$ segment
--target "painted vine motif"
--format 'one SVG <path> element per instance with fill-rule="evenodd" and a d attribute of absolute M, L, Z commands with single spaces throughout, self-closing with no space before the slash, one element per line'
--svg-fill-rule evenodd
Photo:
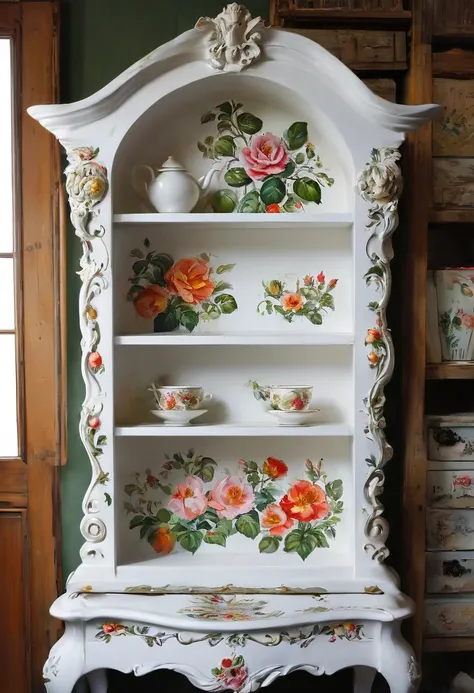
<path fill-rule="evenodd" d="M 155 332 L 171 331 L 181 326 L 192 332 L 201 320 L 210 321 L 237 311 L 237 301 L 228 291 L 233 289 L 231 284 L 219 278 L 234 268 L 235 264 L 221 264 L 214 269 L 210 264 L 212 257 L 204 252 L 197 257 L 183 258 L 175 262 L 170 255 L 150 250 L 150 240 L 145 238 L 143 248 L 133 248 L 129 254 L 134 260 L 127 299 L 133 302 L 135 310 L 140 317 L 147 319 L 153 319 Z"/>
<path fill-rule="evenodd" d="M 243 104 L 228 100 L 201 116 L 201 124 L 216 123 L 217 136 L 209 135 L 196 144 L 203 156 L 216 162 L 221 168 L 224 180 L 228 187 L 217 191 L 211 201 L 214 212 L 264 213 L 301 212 L 309 202 L 320 204 L 322 200 L 322 186 L 331 187 L 335 182 L 323 169 L 323 163 L 316 153 L 314 144 L 309 141 L 307 123 L 298 121 L 291 124 L 281 137 L 268 132 L 263 132 L 264 124 L 259 117 L 243 110 Z"/>
<path fill-rule="evenodd" d="M 338 283 L 338 279 L 331 279 L 326 283 L 326 276 L 322 271 L 315 277 L 307 274 L 303 280 L 303 284 L 298 278 L 295 290 L 288 290 L 285 282 L 274 279 L 268 282 L 262 282 L 264 290 L 264 299 L 258 304 L 257 309 L 260 315 L 270 315 L 274 312 L 282 316 L 287 322 L 292 323 L 295 317 L 304 317 L 315 325 L 321 325 L 323 321 L 323 314 L 336 309 L 332 292 Z"/>
<path fill-rule="evenodd" d="M 269 602 L 263 600 L 259 600 L 249 597 L 243 597 L 240 595 L 234 595 L 227 597 L 216 594 L 200 595 L 192 598 L 190 605 L 179 610 L 180 613 L 197 620 L 220 621 L 244 621 L 261 619 L 276 618 L 285 614 L 282 610 L 269 611 L 264 610 Z"/>
<path fill-rule="evenodd" d="M 307 459 L 305 465 L 305 478 L 296 480 L 284 487 L 283 482 L 289 471 L 285 461 L 269 456 L 263 463 L 239 460 L 239 470 L 214 481 L 214 476 L 217 462 L 211 458 L 195 454 L 194 449 L 165 458 L 161 471 L 155 476 L 147 469 L 144 482 L 137 473 L 135 484 L 128 484 L 124 490 L 131 499 L 123 504 L 127 514 L 134 514 L 129 524 L 130 529 L 140 528 L 140 538 L 147 540 L 157 553 L 171 553 L 177 543 L 184 549 L 194 554 L 203 543 L 226 547 L 228 538 L 238 533 L 252 540 L 259 538 L 258 548 L 261 553 L 274 553 L 282 546 L 286 553 L 295 553 L 304 561 L 316 548 L 329 547 L 328 539 L 335 538 L 337 525 L 343 510 L 343 485 L 340 479 L 329 481 L 327 475 L 322 472 L 322 460 L 315 464 Z M 166 507 L 159 507 L 159 502 L 148 498 L 148 490 L 158 490 L 169 499 Z M 172 486 L 166 482 L 171 470 L 182 475 L 182 480 Z M 212 486 L 205 489 L 205 485 L 215 481 Z"/>
<path fill-rule="evenodd" d="M 176 640 L 179 644 L 189 645 L 206 641 L 212 648 L 224 642 L 230 648 L 245 647 L 248 642 L 253 642 L 266 647 L 272 647 L 285 643 L 305 648 L 312 644 L 316 638 L 324 636 L 331 643 L 344 640 L 353 642 L 372 639 L 364 635 L 364 624 L 355 624 L 350 622 L 331 624 L 316 624 L 307 630 L 299 628 L 288 631 L 283 631 L 268 633 L 234 633 L 227 635 L 220 633 L 205 634 L 193 636 L 180 632 L 171 632 L 159 631 L 149 626 L 135 624 L 127 625 L 119 623 L 105 622 L 97 626 L 98 631 L 95 635 L 96 640 L 107 644 L 117 637 L 138 637 L 149 647 L 162 647 L 168 640 Z"/>

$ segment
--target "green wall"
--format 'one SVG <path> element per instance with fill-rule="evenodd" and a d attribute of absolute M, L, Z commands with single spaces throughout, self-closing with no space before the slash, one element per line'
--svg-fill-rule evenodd
<path fill-rule="evenodd" d="M 192 26 L 201 15 L 216 16 L 227 0 L 61 0 L 61 97 L 63 102 L 77 101 L 95 92 L 137 60 Z M 80 247 L 79 241 L 70 227 L 68 234 L 67 268 L 68 354 L 68 461 L 62 472 L 62 522 L 63 572 L 64 580 L 79 563 L 79 549 L 82 543 L 79 526 L 82 514 L 81 501 L 90 479 L 90 465 L 79 438 L 78 429 L 79 412 L 84 392 L 80 369 L 80 337 L 77 312 L 79 281 L 77 275 Z M 245 4 L 253 14 L 268 18 L 269 0 L 246 0 Z"/>

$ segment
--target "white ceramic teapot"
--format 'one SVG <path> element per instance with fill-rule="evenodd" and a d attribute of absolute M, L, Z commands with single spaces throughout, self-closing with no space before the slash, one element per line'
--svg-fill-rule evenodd
<path fill-rule="evenodd" d="M 135 166 L 132 172 L 132 182 L 135 189 L 144 203 L 148 206 L 152 205 L 159 213 L 188 213 L 195 207 L 199 199 L 208 189 L 216 169 L 212 169 L 204 176 L 197 180 L 173 157 L 169 157 L 157 172 L 147 165 L 141 165 Z"/>

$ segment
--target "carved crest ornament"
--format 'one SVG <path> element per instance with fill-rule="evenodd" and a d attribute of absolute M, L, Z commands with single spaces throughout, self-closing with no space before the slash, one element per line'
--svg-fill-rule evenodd
<path fill-rule="evenodd" d="M 195 25 L 197 29 L 210 29 L 211 31 L 208 41 L 209 45 L 209 62 L 214 69 L 230 72 L 239 72 L 246 68 L 260 56 L 261 52 L 260 43 L 262 39 L 262 32 L 268 28 L 261 17 L 253 18 L 247 8 L 237 3 L 231 3 L 215 18 L 201 17 Z"/>

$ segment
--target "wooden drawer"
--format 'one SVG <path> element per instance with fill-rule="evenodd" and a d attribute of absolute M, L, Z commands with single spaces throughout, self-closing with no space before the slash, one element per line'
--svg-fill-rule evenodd
<path fill-rule="evenodd" d="M 474 592 L 474 551 L 472 552 L 439 552 L 426 554 L 426 593 L 467 593 Z"/>
<path fill-rule="evenodd" d="M 435 508 L 474 508 L 474 470 L 469 471 L 463 470 L 444 470 L 440 471 L 429 471 L 427 474 L 427 500 L 430 507 Z"/>
<path fill-rule="evenodd" d="M 465 462 L 474 461 L 474 415 L 464 415 L 445 417 L 427 417 L 428 429 L 428 460 L 453 461 L 460 461 Z"/>
<path fill-rule="evenodd" d="M 403 10 L 403 0 L 287 0 L 288 10 L 303 9 L 335 9 L 358 10 Z"/>
<path fill-rule="evenodd" d="M 474 550 L 474 510 L 440 510 L 428 509 L 426 521 L 426 546 L 428 550 Z"/>
<path fill-rule="evenodd" d="M 474 633 L 474 600 L 467 599 L 445 598 L 443 599 L 427 599 L 425 602 L 425 634 L 433 636 L 472 636 Z"/>
<path fill-rule="evenodd" d="M 442 104 L 444 108 L 443 117 L 433 123 L 433 156 L 474 156 L 474 80 L 454 79 L 447 79 L 439 78 L 433 80 L 433 102 Z"/>
<path fill-rule="evenodd" d="M 474 207 L 474 158 L 435 158 L 433 160 L 433 201 L 435 206 L 451 208 L 456 207 Z"/>
<path fill-rule="evenodd" d="M 470 0 L 434 0 L 433 7 L 434 20 L 433 25 L 433 33 L 438 36 L 467 36 L 474 35 L 474 3 Z"/>

